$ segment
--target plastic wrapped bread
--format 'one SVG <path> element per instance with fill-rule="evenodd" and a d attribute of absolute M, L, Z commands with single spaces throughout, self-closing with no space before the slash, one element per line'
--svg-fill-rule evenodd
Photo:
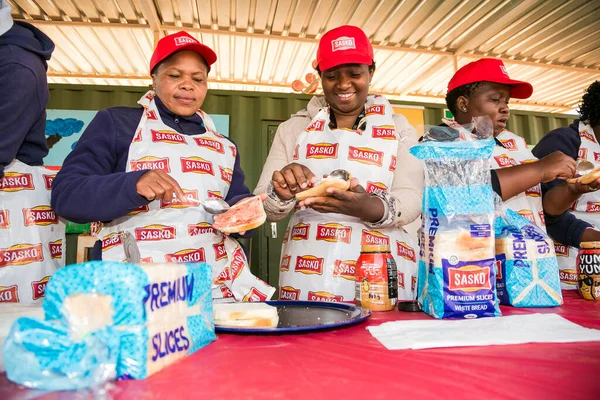
<path fill-rule="evenodd" d="M 489 159 L 495 145 L 491 129 L 483 129 L 493 125 L 481 123 L 477 127 L 477 135 L 447 127 L 437 127 L 427 132 L 420 144 L 411 148 L 409 152 L 425 162 L 425 185 L 423 197 L 422 220 L 418 274 L 418 303 L 424 311 L 436 318 L 467 318 L 490 317 L 500 315 L 495 285 L 494 207 L 493 192 L 491 184 Z"/>
<path fill-rule="evenodd" d="M 12 326 L 15 321 L 20 318 L 26 317 L 43 318 L 44 316 L 41 304 L 26 304 L 4 303 L 0 303 L 0 348 L 3 348 L 4 343 L 9 334 Z M 5 369 L 4 365 L 3 352 L 0 350 L 0 372 L 1 374 Z"/>
<path fill-rule="evenodd" d="M 552 241 L 543 231 L 526 219 L 511 210 L 505 210 L 504 215 L 496 220 L 496 233 L 497 291 L 501 304 L 511 305 L 515 307 L 549 307 L 561 305 L 563 301 L 560 285 L 559 270 Z"/>
<path fill-rule="evenodd" d="M 83 387 L 90 384 L 90 377 L 96 375 L 108 380 L 112 377 L 94 372 L 110 370 L 110 366 L 114 361 L 114 378 L 127 379 L 143 379 L 215 340 L 211 291 L 211 267 L 205 263 L 173 264 L 143 264 L 139 265 L 110 262 L 91 262 L 72 266 L 60 270 L 51 278 L 46 290 L 46 299 L 43 305 L 46 322 L 31 320 L 17 321 L 8 339 L 6 352 L 16 359 L 27 358 L 29 363 L 6 363 L 8 379 L 28 386 L 57 389 Z M 32 330 L 44 331 L 46 346 L 35 345 L 31 351 Z M 90 353 L 96 354 L 83 364 L 81 358 Z M 42 373 L 52 363 L 52 373 Z M 70 355 L 79 355 L 75 360 Z M 58 381 L 63 386 L 56 387 Z"/>
<path fill-rule="evenodd" d="M 494 248 L 494 240 L 492 236 L 482 237 L 471 237 L 471 233 L 468 226 L 465 228 L 458 227 L 447 230 L 440 230 L 436 235 L 435 239 L 437 243 L 424 249 L 424 260 L 433 260 L 433 265 L 442 265 L 444 259 L 448 259 L 452 258 L 459 262 L 470 262 L 480 260 L 493 259 L 495 255 Z M 488 232 L 490 232 L 488 224 Z"/>
<path fill-rule="evenodd" d="M 436 318 L 474 318 L 484 316 L 494 316 L 498 312 L 498 302 L 495 290 L 495 255 L 493 235 L 489 224 L 485 225 L 488 230 L 482 230 L 482 224 L 461 224 L 454 220 L 454 226 L 442 227 L 435 234 L 422 238 L 423 247 L 419 275 L 420 282 L 424 282 L 420 294 L 426 311 Z"/>

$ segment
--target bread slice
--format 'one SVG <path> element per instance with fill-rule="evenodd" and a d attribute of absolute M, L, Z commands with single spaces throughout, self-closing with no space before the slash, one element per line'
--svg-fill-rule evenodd
<path fill-rule="evenodd" d="M 215 319 L 215 325 L 225 327 L 240 327 L 244 328 L 251 327 L 268 327 L 272 328 L 277 327 L 279 318 L 276 316 L 272 318 L 262 318 L 246 320 L 219 320 Z"/>
<path fill-rule="evenodd" d="M 315 186 L 311 188 L 298 193 L 295 196 L 297 201 L 300 201 L 310 197 L 314 197 L 327 196 L 326 190 L 330 187 L 338 188 L 345 191 L 349 189 L 350 185 L 350 180 L 345 180 L 338 178 L 324 178 L 320 183 Z"/>
<path fill-rule="evenodd" d="M 583 184 L 589 184 L 593 182 L 597 179 L 600 178 L 600 167 L 597 167 L 588 173 L 580 177 L 571 178 L 567 179 L 567 182 L 573 183 L 577 181 L 577 179 L 581 178 L 580 182 Z"/>
<path fill-rule="evenodd" d="M 265 318 L 269 319 L 277 315 L 277 308 L 264 303 L 254 302 L 240 303 L 220 303 L 214 304 L 214 316 L 216 320 L 244 320 L 261 318 Z"/>
<path fill-rule="evenodd" d="M 262 225 L 266 220 L 266 216 L 260 196 L 252 196 L 240 201 L 233 206 L 225 213 L 215 216 L 213 226 L 216 229 L 224 233 L 236 233 L 250 230 Z"/>
<path fill-rule="evenodd" d="M 219 303 L 214 305 L 214 316 L 215 324 L 219 326 L 242 327 L 276 327 L 279 321 L 277 308 L 264 303 Z"/>

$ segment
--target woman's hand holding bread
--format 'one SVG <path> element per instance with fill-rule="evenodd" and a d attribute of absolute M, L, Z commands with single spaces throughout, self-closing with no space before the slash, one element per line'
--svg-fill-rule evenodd
<path fill-rule="evenodd" d="M 301 206 L 309 207 L 321 213 L 337 213 L 356 217 L 364 221 L 371 222 L 376 222 L 382 219 L 384 212 L 384 206 L 382 201 L 378 198 L 367 194 L 364 188 L 358 184 L 357 178 L 352 178 L 347 190 L 334 187 L 327 187 L 325 195 L 314 197 L 310 197 L 300 202 Z"/>
<path fill-rule="evenodd" d="M 272 181 L 275 192 L 281 200 L 290 200 L 294 198 L 296 194 L 307 189 L 317 182 L 317 177 L 305 166 L 295 163 L 289 164 L 279 171 L 275 171 L 272 176 Z"/>
<path fill-rule="evenodd" d="M 557 179 L 566 179 L 570 178 L 575 174 L 576 168 L 576 162 L 570 157 L 559 151 L 556 151 L 548 155 L 537 161 L 537 166 L 539 167 L 541 178 L 541 182 L 548 182 Z"/>

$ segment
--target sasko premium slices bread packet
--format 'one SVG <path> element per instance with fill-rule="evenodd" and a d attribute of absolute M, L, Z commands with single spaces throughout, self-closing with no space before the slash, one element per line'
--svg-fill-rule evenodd
<path fill-rule="evenodd" d="M 543 230 L 512 210 L 504 209 L 500 204 L 498 216 L 495 223 L 496 239 L 497 291 L 501 304 L 517 307 L 551 307 L 563 304 L 563 300 L 560 285 L 560 275 L 553 242 Z"/>
<path fill-rule="evenodd" d="M 425 184 L 422 209 L 422 224 L 420 236 L 420 257 L 418 269 L 418 302 L 424 311 L 436 318 L 468 318 L 491 317 L 500 315 L 499 304 L 496 293 L 494 225 L 494 203 L 489 160 L 495 145 L 492 135 L 491 121 L 481 120 L 476 122 L 477 129 L 461 127 L 434 127 L 427 132 L 420 144 L 411 148 L 410 152 L 425 163 Z"/>

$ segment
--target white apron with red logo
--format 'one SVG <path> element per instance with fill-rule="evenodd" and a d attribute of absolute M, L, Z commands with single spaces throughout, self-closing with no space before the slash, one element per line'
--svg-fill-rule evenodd
<path fill-rule="evenodd" d="M 340 214 L 320 213 L 308 208 L 294 212 L 285 234 L 280 266 L 279 295 L 281 300 L 355 301 L 355 264 L 360 254 L 362 242 L 373 243 L 388 242 L 398 269 L 399 300 L 415 299 L 417 265 L 415 252 L 416 242 L 402 229 L 395 228 L 381 229 L 370 229 L 357 218 Z M 380 96 L 369 97 L 367 103 L 366 128 L 363 132 L 345 129 L 329 129 L 330 118 L 328 106 L 319 111 L 306 130 L 298 138 L 293 159 L 298 163 L 306 166 L 318 177 L 325 175 L 336 169 L 347 169 L 369 193 L 378 190 L 388 191 L 392 183 L 396 166 L 398 140 L 392 115 L 393 111 L 387 100 Z"/>
<path fill-rule="evenodd" d="M 529 149 L 525 140 L 521 137 L 509 131 L 505 130 L 496 137 L 505 147 L 495 146 L 492 158 L 492 168 L 496 169 L 533 162 L 538 160 Z M 546 232 L 541 193 L 541 184 L 538 183 L 524 192 L 519 194 L 504 202 L 505 206 L 531 221 L 541 228 L 545 232 Z"/>
<path fill-rule="evenodd" d="M 577 248 L 564 245 L 560 243 L 554 243 L 560 271 L 561 285 L 562 289 L 569 289 L 573 290 L 577 289 L 577 282 L 576 261 L 578 252 Z M 600 226 L 600 191 L 583 194 L 571 207 L 572 213 L 578 218 L 592 224 L 597 230 Z M 581 140 L 578 156 L 578 160 L 587 160 L 594 163 L 595 167 L 600 166 L 600 145 L 597 140 L 591 126 L 579 121 L 579 133 Z"/>
<path fill-rule="evenodd" d="M 51 183 L 57 173 L 42 166 L 29 166 L 16 159 L 4 169 L 4 176 L 0 181 L 0 303 L 10 302 L 33 303 L 40 302 L 44 295 L 47 281 L 58 268 L 64 266 L 65 225 L 50 208 Z"/>
<path fill-rule="evenodd" d="M 213 298 L 243 301 L 263 301 L 269 299 L 276 290 L 250 273 L 246 258 L 239 243 L 212 228 L 213 216 L 205 211 L 202 206 L 190 201 L 175 199 L 170 205 L 162 201 L 155 201 L 105 225 L 97 235 L 102 241 L 103 260 L 124 261 L 126 257 L 124 250 L 122 233 L 129 232 L 136 240 L 143 262 L 163 263 L 168 262 L 207 262 L 213 268 Z M 202 111 L 198 111 L 206 126 L 206 133 L 192 136 L 180 134 L 163 123 L 154 101 L 154 92 L 150 91 L 137 102 L 146 108 L 129 149 L 126 172 L 144 169 L 160 169 L 166 172 L 178 182 L 188 197 L 201 200 L 211 197 L 225 198 L 230 187 L 237 149 L 216 130 L 210 117 Z"/>
<path fill-rule="evenodd" d="M 525 140 L 521 137 L 507 130 L 503 130 L 496 138 L 505 146 L 503 147 L 496 145 L 492 154 L 491 163 L 493 169 L 497 169 L 519 165 L 537 161 L 538 160 L 529 149 Z M 545 232 L 546 232 L 541 193 L 541 186 L 540 183 L 502 203 L 507 207 L 516 212 L 541 228 Z M 443 119 L 445 124 L 459 130 L 464 130 L 465 128 L 451 119 Z"/>

